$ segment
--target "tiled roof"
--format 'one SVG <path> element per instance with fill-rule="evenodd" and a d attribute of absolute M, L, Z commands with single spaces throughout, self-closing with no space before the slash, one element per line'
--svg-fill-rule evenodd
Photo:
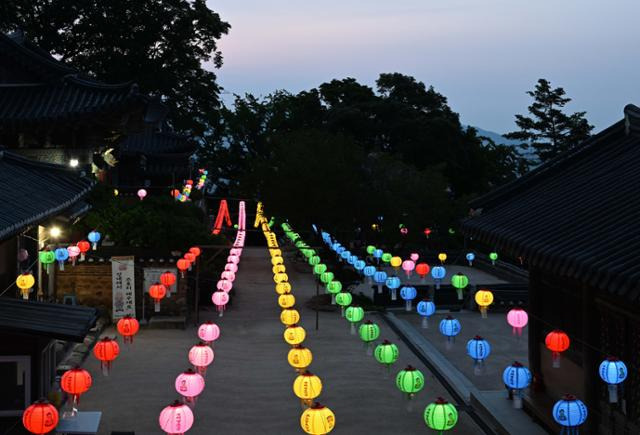
<path fill-rule="evenodd" d="M 476 215 L 463 221 L 463 233 L 512 256 L 522 256 L 531 265 L 637 301 L 640 297 L 640 262 L 637 257 L 640 250 L 639 224 L 640 218 L 640 197 L 637 190 L 640 185 L 640 108 L 630 105 L 624 108 L 625 118 L 588 140 L 573 151 L 564 154 L 520 178 L 472 202 Z"/>
<path fill-rule="evenodd" d="M 61 166 L 38 162 L 30 160 L 8 151 L 0 149 L 0 240 L 7 238 L 19 232 L 28 226 L 38 223 L 71 207 L 80 199 L 89 192 L 95 183 L 88 178 L 80 176 L 77 172 Z"/>
<path fill-rule="evenodd" d="M 149 130 L 142 133 L 130 135 L 123 139 L 119 146 L 121 153 L 139 153 L 148 155 L 155 154 L 163 154 L 186 153 L 195 151 L 195 143 L 186 136 L 171 132 L 157 132 Z"/>

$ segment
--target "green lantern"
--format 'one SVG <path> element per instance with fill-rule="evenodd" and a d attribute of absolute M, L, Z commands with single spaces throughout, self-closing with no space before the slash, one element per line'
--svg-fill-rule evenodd
<path fill-rule="evenodd" d="M 390 263 L 392 256 L 393 258 L 392 254 L 388 253 L 383 253 L 382 257 L 381 255 L 381 260 L 385 263 Z"/>
<path fill-rule="evenodd" d="M 50 265 L 55 262 L 55 255 L 53 251 L 40 251 L 39 254 L 39 260 L 41 264 L 45 264 L 46 265 L 47 273 L 50 273 Z"/>
<path fill-rule="evenodd" d="M 335 295 L 335 300 L 337 304 L 341 306 L 341 314 L 343 318 L 345 315 L 345 310 L 352 302 L 352 298 L 353 300 L 351 293 L 347 292 L 343 292 L 341 291 Z"/>
<path fill-rule="evenodd" d="M 375 348 L 374 353 L 374 357 L 379 363 L 387 366 L 388 370 L 392 364 L 396 362 L 399 356 L 399 351 L 397 346 L 387 340 L 385 340 Z"/>
<path fill-rule="evenodd" d="M 310 266 L 316 266 L 316 265 L 320 264 L 321 260 L 319 256 L 315 255 L 309 257 L 308 262 Z"/>
<path fill-rule="evenodd" d="M 364 309 L 359 306 L 352 305 L 345 309 L 345 317 L 351 324 L 351 334 L 354 335 L 356 334 L 356 324 L 360 322 L 364 317 Z"/>
<path fill-rule="evenodd" d="M 362 323 L 358 329 L 358 333 L 360 338 L 363 342 L 365 346 L 367 354 L 370 355 L 373 353 L 373 342 L 379 338 L 380 334 L 380 327 L 376 324 L 369 320 Z"/>
<path fill-rule="evenodd" d="M 376 249 L 376 247 L 372 245 L 368 245 L 366 248 L 366 250 L 367 254 L 372 255 L 373 253 Z"/>
<path fill-rule="evenodd" d="M 489 255 L 490 260 L 491 260 L 494 266 L 498 258 L 498 254 L 495 252 L 491 252 Z"/>
<path fill-rule="evenodd" d="M 334 276 L 333 272 L 324 272 L 320 275 L 320 279 L 322 283 L 327 284 L 332 281 L 333 281 L 334 277 Z"/>
<path fill-rule="evenodd" d="M 423 389 L 425 382 L 422 372 L 409 365 L 398 373 L 396 377 L 396 387 L 402 392 L 407 394 L 409 399 L 412 399 L 414 395 Z"/>
<path fill-rule="evenodd" d="M 312 257 L 316 255 L 314 250 L 309 248 L 301 248 L 300 251 L 304 257 L 308 260 Z"/>
<path fill-rule="evenodd" d="M 469 283 L 469 279 L 462 273 L 458 273 L 452 276 L 451 281 L 452 286 L 456 288 L 457 295 L 459 300 L 463 300 L 463 289 L 467 287 Z"/>
<path fill-rule="evenodd" d="M 305 242 L 301 240 L 296 240 L 294 244 L 297 248 L 306 248 L 308 247 L 306 243 Z"/>
<path fill-rule="evenodd" d="M 341 282 L 337 281 L 329 281 L 331 282 L 327 283 L 325 287 L 327 292 L 331 294 L 331 301 L 332 305 L 336 305 L 336 295 L 342 290 L 342 286 Z"/>
<path fill-rule="evenodd" d="M 447 431 L 453 428 L 456 424 L 458 420 L 458 412 L 454 405 L 449 403 L 442 398 L 438 398 L 435 402 L 428 405 L 425 409 L 423 417 L 427 426 L 433 430 L 440 431 Z"/>
<path fill-rule="evenodd" d="M 316 264 L 313 268 L 313 270 L 314 274 L 319 275 L 320 275 L 325 272 L 326 272 L 327 268 L 328 267 L 324 264 L 320 263 L 321 264 Z"/>

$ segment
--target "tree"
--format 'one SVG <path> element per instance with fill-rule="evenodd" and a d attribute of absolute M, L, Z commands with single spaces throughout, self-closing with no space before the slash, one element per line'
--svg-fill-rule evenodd
<path fill-rule="evenodd" d="M 539 79 L 534 90 L 526 93 L 533 98 L 534 102 L 527 108 L 531 116 L 516 115 L 516 124 L 520 130 L 506 134 L 505 137 L 522 141 L 521 147 L 525 150 L 533 148 L 540 162 L 543 163 L 566 151 L 573 149 L 590 136 L 591 131 L 594 127 L 590 125 L 585 117 L 586 112 L 577 112 L 571 115 L 565 114 L 562 110 L 572 99 L 565 97 L 565 90 L 560 87 L 553 89 L 549 81 L 545 79 Z"/>
<path fill-rule="evenodd" d="M 27 2 L 3 2 L 3 9 L 0 15 L 0 31 L 23 30 L 28 38 L 63 61 L 106 82 L 136 81 L 143 92 L 161 96 L 170 109 L 169 119 L 176 130 L 201 137 L 217 123 L 220 102 L 218 97 L 220 90 L 214 73 L 203 68 L 203 63 L 211 61 L 216 68 L 222 65 L 222 57 L 216 43 L 230 28 L 229 24 L 221 20 L 220 16 L 207 8 L 205 0 L 174 0 L 168 1 L 146 0 L 32 0 Z"/>

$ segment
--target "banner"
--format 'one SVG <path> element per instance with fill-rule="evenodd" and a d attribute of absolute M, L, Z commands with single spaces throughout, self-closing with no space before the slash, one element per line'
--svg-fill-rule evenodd
<path fill-rule="evenodd" d="M 156 283 L 160 283 L 160 275 L 165 272 L 172 272 L 177 278 L 178 274 L 177 268 L 173 267 L 145 267 L 143 270 L 143 292 L 148 293 L 150 287 Z M 175 293 L 177 289 L 177 282 L 171 286 L 167 288 L 167 297 L 170 297 L 172 293 Z"/>
<path fill-rule="evenodd" d="M 135 281 L 134 256 L 123 256 L 121 257 L 111 257 L 112 269 L 112 298 L 113 302 L 112 317 L 114 321 L 128 315 L 135 317 Z"/>

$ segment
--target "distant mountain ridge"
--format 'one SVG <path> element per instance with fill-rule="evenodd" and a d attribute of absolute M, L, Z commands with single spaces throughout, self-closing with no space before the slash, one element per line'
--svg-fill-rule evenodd
<path fill-rule="evenodd" d="M 486 137 L 492 140 L 497 144 L 511 145 L 515 146 L 520 144 L 520 141 L 505 138 L 504 136 L 498 133 L 473 126 L 464 126 L 467 127 L 472 127 L 476 129 L 478 136 Z"/>

